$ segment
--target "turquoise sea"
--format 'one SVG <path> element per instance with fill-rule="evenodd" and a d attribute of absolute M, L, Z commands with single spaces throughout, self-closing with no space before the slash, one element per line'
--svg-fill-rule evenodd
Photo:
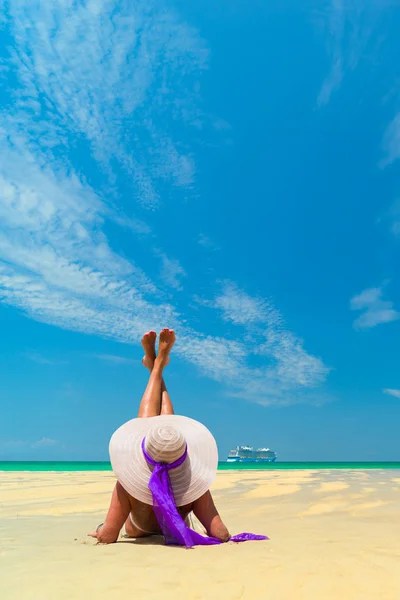
<path fill-rule="evenodd" d="M 266 464 L 248 463 L 236 464 L 232 463 L 220 462 L 218 466 L 218 470 L 227 470 L 231 471 L 238 470 L 299 470 L 320 469 L 318 470 L 335 469 L 400 469 L 400 462 L 279 462 Z M 0 471 L 17 472 L 67 472 L 100 471 L 111 471 L 111 465 L 108 461 L 102 462 L 86 462 L 82 461 L 66 462 L 33 462 L 0 461 Z"/>

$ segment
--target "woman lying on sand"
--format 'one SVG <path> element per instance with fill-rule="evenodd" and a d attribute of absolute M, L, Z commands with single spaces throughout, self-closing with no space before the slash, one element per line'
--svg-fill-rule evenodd
<path fill-rule="evenodd" d="M 99 543 L 107 544 L 116 542 L 124 523 L 127 537 L 137 538 L 163 533 L 166 542 L 192 547 L 197 544 L 215 544 L 228 541 L 244 541 L 248 539 L 266 539 L 265 536 L 254 536 L 250 534 L 240 534 L 232 538 L 218 513 L 209 490 L 216 474 L 218 459 L 216 443 L 210 432 L 200 423 L 186 417 L 174 415 L 173 407 L 163 377 L 163 370 L 168 365 L 170 352 L 175 341 L 174 330 L 162 329 L 159 338 L 158 356 L 155 349 L 156 333 L 152 330 L 143 336 L 142 343 L 145 353 L 142 363 L 150 370 L 150 377 L 139 407 L 138 418 L 127 422 L 116 431 L 110 440 L 110 456 L 113 470 L 118 480 L 113 491 L 111 502 L 105 522 L 89 535 L 97 539 Z M 192 511 L 204 526 L 209 537 L 202 536 L 188 527 L 188 516 Z"/>

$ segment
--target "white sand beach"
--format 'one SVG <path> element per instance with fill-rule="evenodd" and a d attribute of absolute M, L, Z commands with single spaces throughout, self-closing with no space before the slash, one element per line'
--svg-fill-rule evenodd
<path fill-rule="evenodd" d="M 159 537 L 136 541 L 121 538 L 117 544 L 102 546 L 86 536 L 104 517 L 115 480 L 112 473 L 96 472 L 66 473 L 0 473 L 0 599 L 5 600 L 72 600 L 137 598 L 141 600 L 152 599 L 307 600 L 398 600 L 400 596 L 400 479 L 398 471 L 334 471 L 315 471 L 219 472 L 213 490 L 216 503 L 232 534 L 244 531 L 267 534 L 271 540 L 191 549 L 165 547 Z"/>

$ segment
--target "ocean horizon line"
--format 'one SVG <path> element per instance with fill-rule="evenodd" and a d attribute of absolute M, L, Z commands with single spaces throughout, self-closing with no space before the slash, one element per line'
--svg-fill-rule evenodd
<path fill-rule="evenodd" d="M 279 461 L 272 463 L 235 463 L 224 461 L 219 461 L 218 466 L 218 471 L 251 470 L 336 470 L 394 469 L 400 469 L 400 461 Z M 28 460 L 24 461 L 8 460 L 0 461 L 0 472 L 74 472 L 97 471 L 112 471 L 111 463 L 108 461 L 85 461 L 81 460 L 47 461 L 40 461 Z"/>

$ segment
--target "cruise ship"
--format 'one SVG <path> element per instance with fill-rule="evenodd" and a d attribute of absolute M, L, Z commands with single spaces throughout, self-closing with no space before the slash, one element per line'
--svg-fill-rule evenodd
<path fill-rule="evenodd" d="M 275 462 L 277 458 L 276 453 L 268 448 L 259 448 L 255 450 L 249 446 L 237 446 L 236 448 L 230 451 L 226 462 L 233 463 L 268 463 Z"/>

